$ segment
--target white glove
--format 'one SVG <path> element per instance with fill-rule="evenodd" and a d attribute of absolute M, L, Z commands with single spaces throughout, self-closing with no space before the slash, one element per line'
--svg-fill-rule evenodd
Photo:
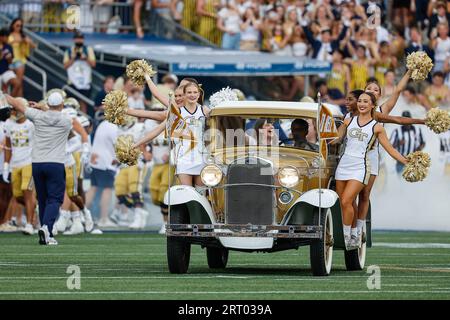
<path fill-rule="evenodd" d="M 85 165 L 89 163 L 90 161 L 91 146 L 90 145 L 87 141 L 86 143 L 83 143 L 82 147 L 81 156 L 81 160 Z"/>
<path fill-rule="evenodd" d="M 3 171 L 2 175 L 3 179 L 4 182 L 8 183 L 10 182 L 8 178 L 9 176 L 9 163 L 5 162 L 3 167 Z"/>
<path fill-rule="evenodd" d="M 144 168 L 145 164 L 144 160 L 143 155 L 141 155 L 138 160 L 137 162 L 137 166 L 139 170 L 142 170 Z"/>

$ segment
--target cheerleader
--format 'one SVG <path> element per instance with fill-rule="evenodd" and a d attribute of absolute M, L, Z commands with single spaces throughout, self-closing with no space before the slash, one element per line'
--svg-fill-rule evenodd
<path fill-rule="evenodd" d="M 384 127 L 375 120 L 373 115 L 376 104 L 376 99 L 374 95 L 366 92 L 360 95 L 358 99 L 357 106 L 359 114 L 350 118 L 345 119 L 343 124 L 339 129 L 339 139 L 334 142 L 341 140 L 345 137 L 346 143 L 343 155 L 340 160 L 337 167 L 335 176 L 336 182 L 336 189 L 341 201 L 341 209 L 343 214 L 344 234 L 346 249 L 356 249 L 357 235 L 351 235 L 351 228 L 356 212 L 352 206 L 358 195 L 369 182 L 371 167 L 369 152 L 377 139 L 385 149 L 393 158 L 406 165 L 407 161 L 389 142 Z"/>
<path fill-rule="evenodd" d="M 379 146 L 378 141 L 375 141 L 374 146 L 368 153 L 371 165 L 370 170 L 370 176 L 368 182 L 359 195 L 358 200 L 358 217 L 357 226 L 358 234 L 361 235 L 370 204 L 370 194 L 379 172 Z M 374 94 L 376 100 L 375 119 L 380 122 L 386 122 L 379 119 L 388 116 L 396 104 L 401 93 L 406 87 L 410 78 L 412 71 L 408 70 L 399 82 L 390 98 L 381 104 L 377 104 L 381 96 L 381 86 L 375 81 L 371 81 L 366 84 L 365 92 Z M 393 122 L 400 124 L 412 124 L 416 122 L 407 123 L 408 119 L 406 122 Z M 357 240 L 362 239 L 358 235 Z M 395 118 L 387 118 L 392 120 Z"/>
<path fill-rule="evenodd" d="M 181 184 L 192 186 L 204 186 L 200 178 L 200 173 L 205 164 L 200 149 L 202 144 L 200 140 L 203 132 L 203 120 L 209 115 L 210 109 L 198 102 L 202 100 L 203 92 L 199 84 L 193 79 L 186 81 L 183 79 L 182 84 L 182 88 L 184 96 L 184 106 L 179 107 L 180 114 L 185 120 L 190 131 L 194 133 L 195 138 L 197 141 L 193 150 L 190 147 L 191 142 L 187 140 L 182 140 L 177 147 L 177 168 L 176 173 Z M 167 111 L 156 111 L 134 110 L 129 109 L 126 114 L 130 115 L 162 121 L 155 129 L 150 132 L 142 139 L 134 145 L 138 147 L 149 142 L 160 134 L 165 129 L 166 123 Z M 170 105 L 169 99 L 159 93 L 156 86 L 148 75 L 146 75 L 147 83 L 151 91 L 156 97 L 156 98 L 169 108 Z"/>

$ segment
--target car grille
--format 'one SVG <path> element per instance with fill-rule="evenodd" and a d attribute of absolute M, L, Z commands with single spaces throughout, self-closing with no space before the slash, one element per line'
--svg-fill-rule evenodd
<path fill-rule="evenodd" d="M 226 223 L 233 224 L 250 224 L 271 225 L 274 220 L 274 197 L 275 191 L 272 187 L 248 185 L 242 185 L 238 186 L 227 186 L 225 195 L 226 199 L 225 209 L 226 213 L 225 217 Z M 228 170 L 227 184 L 243 184 L 250 183 L 270 185 L 274 185 L 274 179 L 273 174 L 267 174 L 267 171 L 271 170 L 271 164 L 263 160 L 252 158 L 247 158 L 243 161 L 229 165 Z M 261 174 L 262 168 L 265 168 L 265 174 Z"/>

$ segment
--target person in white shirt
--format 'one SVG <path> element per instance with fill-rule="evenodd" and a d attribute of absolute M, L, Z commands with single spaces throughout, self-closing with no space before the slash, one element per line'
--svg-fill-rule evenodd
<path fill-rule="evenodd" d="M 218 13 L 217 28 L 223 32 L 222 41 L 222 49 L 228 49 L 239 50 L 241 37 L 240 32 L 240 25 L 242 21 L 240 16 L 239 11 L 235 4 L 234 0 L 226 0 L 226 6 L 221 9 Z"/>
<path fill-rule="evenodd" d="M 438 35 L 431 40 L 431 47 L 435 50 L 434 61 L 434 66 L 433 71 L 444 71 L 444 65 L 446 60 L 450 55 L 450 37 L 448 36 L 449 30 L 448 23 L 442 22 L 437 25 L 437 31 Z"/>
<path fill-rule="evenodd" d="M 9 220 L 6 213 L 12 196 L 11 184 L 8 182 L 8 177 L 6 177 L 6 182 L 3 178 L 3 172 L 0 172 L 0 231 L 15 231 L 15 228 L 11 226 L 6 222 Z M 4 154 L 6 149 L 5 142 L 4 126 L 5 122 L 0 120 L 0 168 L 3 168 L 4 160 Z"/>
<path fill-rule="evenodd" d="M 86 207 L 90 207 L 97 192 L 101 191 L 100 214 L 100 219 L 98 223 L 98 227 L 110 227 L 116 225 L 108 218 L 109 207 L 111 202 L 112 192 L 114 185 L 114 178 L 116 173 L 118 162 L 116 159 L 114 145 L 117 139 L 118 131 L 118 126 L 107 121 L 101 122 L 96 131 L 93 142 L 90 164 L 92 168 L 91 179 L 91 187 L 86 194 Z"/>
<path fill-rule="evenodd" d="M 5 122 L 4 128 L 5 136 L 5 155 L 3 167 L 3 179 L 7 182 L 10 169 L 12 169 L 11 178 L 13 192 L 13 196 L 20 204 L 25 205 L 27 221 L 26 225 L 22 230 L 24 234 L 30 235 L 34 233 L 33 226 L 35 218 L 35 213 L 36 203 L 33 191 L 32 170 L 31 159 L 34 131 L 34 126 L 32 122 L 26 118 L 24 114 L 13 109 L 10 119 Z"/>
<path fill-rule="evenodd" d="M 92 70 L 96 65 L 96 60 L 94 50 L 90 47 L 84 45 L 84 35 L 78 32 L 74 34 L 74 46 L 66 50 L 64 54 L 64 60 L 63 58 L 64 67 L 67 71 L 68 83 L 72 88 L 76 90 L 81 94 L 90 99 L 91 92 L 92 76 Z M 84 113 L 93 114 L 94 110 L 88 112 L 86 103 L 82 100 L 80 100 L 80 108 Z"/>
<path fill-rule="evenodd" d="M 137 87 L 133 87 L 131 90 L 131 94 L 128 98 L 128 107 L 134 109 L 138 109 L 142 110 L 145 109 L 145 98 L 141 89 Z"/>

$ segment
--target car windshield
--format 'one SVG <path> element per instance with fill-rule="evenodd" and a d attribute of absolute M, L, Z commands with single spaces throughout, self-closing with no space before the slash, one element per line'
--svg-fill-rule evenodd
<path fill-rule="evenodd" d="M 218 148 L 225 147 L 252 146 L 277 146 L 301 149 L 313 151 L 318 151 L 317 137 L 315 119 L 309 118 L 262 118 L 254 119 L 236 116 L 219 116 L 215 118 L 217 132 L 215 135 L 216 145 Z"/>

